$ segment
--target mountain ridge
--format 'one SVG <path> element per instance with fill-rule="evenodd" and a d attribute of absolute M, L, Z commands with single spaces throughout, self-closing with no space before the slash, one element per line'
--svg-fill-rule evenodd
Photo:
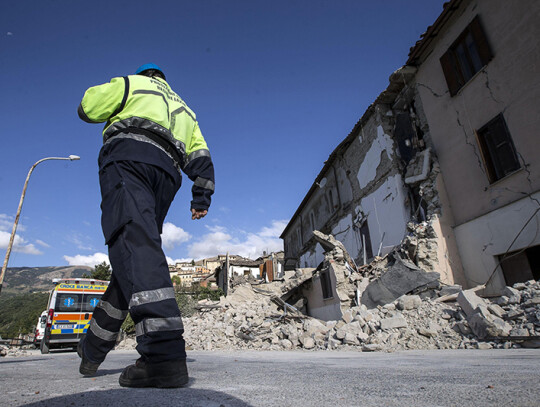
<path fill-rule="evenodd" d="M 17 294 L 23 294 L 37 292 L 49 292 L 53 287 L 52 280 L 56 278 L 81 278 L 84 273 L 89 274 L 93 271 L 93 267 L 83 266 L 48 266 L 44 267 L 12 267 L 7 269 L 2 289 L 2 293 Z"/>

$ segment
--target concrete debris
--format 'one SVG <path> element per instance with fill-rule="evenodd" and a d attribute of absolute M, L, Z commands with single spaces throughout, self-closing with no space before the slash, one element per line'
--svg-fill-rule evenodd
<path fill-rule="evenodd" d="M 400 297 L 399 297 L 397 301 L 396 307 L 401 310 L 409 310 L 418 308 L 421 305 L 422 301 L 419 295 L 405 295 Z"/>
<path fill-rule="evenodd" d="M 464 290 L 459 293 L 457 297 L 457 301 L 460 306 L 465 313 L 467 317 L 471 317 L 478 312 L 479 307 L 487 307 L 487 303 L 472 290 Z"/>
<path fill-rule="evenodd" d="M 286 272 L 283 280 L 264 283 L 238 280 L 226 296 L 215 302 L 205 301 L 199 308 L 199 313 L 184 319 L 184 337 L 189 350 L 234 349 L 281 350 L 304 349 L 309 350 L 326 349 L 330 350 L 351 349 L 368 352 L 377 351 L 390 352 L 411 349 L 483 349 L 540 346 L 540 283 L 533 280 L 506 288 L 500 297 L 485 299 L 476 294 L 483 286 L 465 290 L 458 286 L 441 286 L 438 273 L 424 271 L 418 264 L 418 250 L 408 253 L 405 246 L 383 257 L 377 257 L 369 264 L 357 268 L 342 244 L 333 237 L 316 232 L 316 238 L 326 250 L 325 259 L 317 269 L 300 269 Z M 333 273 L 337 298 L 333 304 L 341 310 L 340 316 L 329 321 L 320 320 L 307 315 L 309 306 L 303 293 L 304 288 L 313 288 L 314 280 L 326 272 Z M 128 346 L 135 346 L 133 339 Z M 121 342 L 122 347 L 129 338 Z M 445 302 L 436 300 L 443 297 Z"/>
<path fill-rule="evenodd" d="M 406 255 L 410 259 L 421 268 L 427 271 L 434 271 L 435 267 L 438 263 L 437 250 L 438 246 L 437 241 L 437 234 L 434 229 L 431 222 L 422 222 L 420 223 L 408 222 L 407 227 L 409 233 L 402 242 L 402 250 Z"/>
<path fill-rule="evenodd" d="M 540 282 L 530 281 L 513 287 L 519 294 L 521 300 L 519 304 L 511 303 L 497 305 L 499 298 L 483 299 L 466 291 L 460 293 L 461 302 L 443 303 L 416 295 L 401 296 L 390 303 L 370 309 L 363 304 L 350 307 L 339 321 L 323 321 L 304 315 L 289 313 L 285 314 L 283 307 L 272 301 L 273 294 L 257 292 L 247 283 L 237 287 L 228 297 L 213 303 L 218 308 L 208 308 L 190 318 L 184 318 L 186 345 L 192 350 L 231 349 L 283 350 L 303 349 L 310 350 L 355 350 L 368 352 L 381 351 L 389 352 L 412 349 L 484 349 L 518 347 L 540 347 L 540 306 L 535 302 L 540 296 Z M 127 337 L 119 346 L 135 346 L 134 338 Z"/>
<path fill-rule="evenodd" d="M 20 357 L 31 356 L 35 353 L 31 352 L 36 349 L 34 345 L 13 346 L 9 345 L 0 345 L 0 357 Z"/>
<path fill-rule="evenodd" d="M 355 263 L 351 257 L 343 244 L 332 235 L 326 235 L 321 232 L 317 230 L 313 230 L 313 235 L 316 241 L 321 244 L 322 247 L 325 251 L 325 258 L 332 259 L 339 262 L 345 261 L 349 264 L 356 269 Z"/>
<path fill-rule="evenodd" d="M 379 278 L 371 282 L 366 288 L 362 295 L 361 303 L 369 308 L 372 308 L 392 302 L 403 295 L 411 292 L 422 287 L 427 287 L 433 283 L 437 288 L 440 276 L 437 272 L 425 272 L 411 262 L 402 259 L 396 255 L 394 264 Z"/>

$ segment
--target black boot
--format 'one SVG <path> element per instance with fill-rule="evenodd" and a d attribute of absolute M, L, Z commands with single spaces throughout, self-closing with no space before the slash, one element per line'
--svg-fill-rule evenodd
<path fill-rule="evenodd" d="M 123 371 L 119 379 L 119 384 L 124 387 L 147 387 L 170 388 L 182 387 L 188 383 L 189 378 L 185 359 L 168 361 L 155 363 L 149 363 L 138 359 L 135 364 L 126 367 Z"/>
<path fill-rule="evenodd" d="M 84 353 L 83 346 L 84 338 L 79 341 L 77 348 L 77 353 L 81 360 L 79 371 L 82 375 L 87 376 L 93 376 L 96 372 L 100 365 L 100 363 L 96 363 L 89 361 L 86 357 Z"/>

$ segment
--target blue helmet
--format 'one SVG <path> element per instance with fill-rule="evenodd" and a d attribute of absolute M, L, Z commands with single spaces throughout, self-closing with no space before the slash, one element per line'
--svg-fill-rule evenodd
<path fill-rule="evenodd" d="M 135 74 L 139 74 L 147 70 L 151 70 L 150 69 L 159 71 L 163 76 L 165 79 L 165 76 L 163 72 L 160 67 L 155 64 L 151 63 L 147 63 L 147 64 L 142 65 L 136 70 Z"/>

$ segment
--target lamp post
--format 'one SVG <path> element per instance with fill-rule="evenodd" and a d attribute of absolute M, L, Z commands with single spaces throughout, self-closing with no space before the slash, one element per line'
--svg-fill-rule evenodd
<path fill-rule="evenodd" d="M 50 157 L 44 158 L 38 161 L 31 167 L 29 171 L 24 185 L 19 204 L 10 238 L 7 248 L 6 255 L 0 275 L 0 293 L 3 285 L 3 282 L 9 259 L 15 236 L 18 223 L 29 180 L 30 176 L 37 165 L 44 161 L 49 160 L 70 160 L 68 161 L 80 160 L 80 157 L 75 155 L 70 155 L 67 157 Z"/>

